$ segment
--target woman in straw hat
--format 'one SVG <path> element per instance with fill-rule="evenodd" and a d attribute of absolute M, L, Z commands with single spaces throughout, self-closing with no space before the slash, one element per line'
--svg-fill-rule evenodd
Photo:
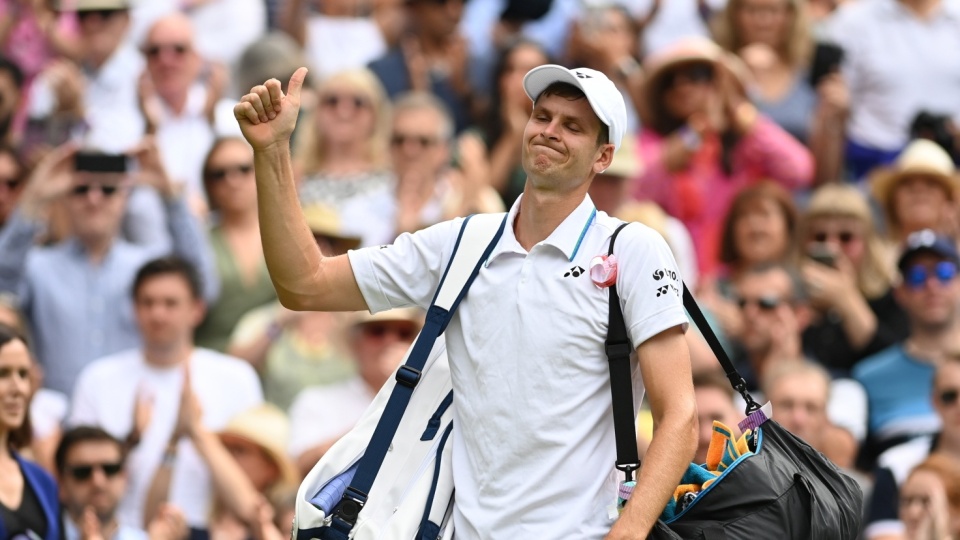
<path fill-rule="evenodd" d="M 708 40 L 692 37 L 648 58 L 644 97 L 640 111 L 644 126 L 640 139 L 640 149 L 646 169 L 635 186 L 634 197 L 656 201 L 669 213 L 684 222 L 694 239 L 701 273 L 709 273 L 717 266 L 721 223 L 735 194 L 744 187 L 766 178 L 790 188 L 798 188 L 810 184 L 813 174 L 813 162 L 809 151 L 773 122 L 758 113 L 745 97 L 745 70 L 740 62 Z"/>
<path fill-rule="evenodd" d="M 894 274 L 889 255 L 875 228 L 873 216 L 865 196 L 856 188 L 850 185 L 829 184 L 816 190 L 803 217 L 799 245 L 799 262 L 803 283 L 811 306 L 816 313 L 813 322 L 803 333 L 804 350 L 835 374 L 848 372 L 859 360 L 906 338 L 908 331 L 908 321 L 894 299 L 891 289 Z"/>
<path fill-rule="evenodd" d="M 957 236 L 957 201 L 960 190 L 960 179 L 949 154 L 934 142 L 922 138 L 910 143 L 894 164 L 877 170 L 871 177 L 871 186 L 873 194 L 883 211 L 886 222 L 887 238 L 893 246 L 899 247 L 912 232 L 929 229 L 951 236 Z"/>

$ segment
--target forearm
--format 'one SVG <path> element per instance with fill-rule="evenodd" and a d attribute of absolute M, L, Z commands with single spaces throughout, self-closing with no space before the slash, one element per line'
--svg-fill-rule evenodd
<path fill-rule="evenodd" d="M 193 265 L 200 275 L 203 283 L 203 297 L 208 304 L 214 302 L 219 295 L 220 283 L 219 276 L 214 258 L 207 237 L 199 220 L 191 213 L 183 195 L 164 198 L 164 204 L 168 218 L 174 252 Z"/>
<path fill-rule="evenodd" d="M 814 171 L 813 157 L 807 148 L 785 131 L 770 120 L 761 116 L 754 123 L 747 134 L 743 136 L 740 145 L 740 150 L 749 162 L 755 164 L 770 177 L 788 188 L 798 188 L 807 186 L 812 182 Z"/>
<path fill-rule="evenodd" d="M 0 231 L 0 291 L 17 294 L 20 290 L 26 268 L 26 258 L 40 229 L 40 225 L 37 221 L 30 219 L 19 210 L 14 212 Z"/>
<path fill-rule="evenodd" d="M 239 346 L 232 346 L 228 347 L 227 353 L 232 356 L 242 359 L 250 363 L 253 368 L 259 371 L 262 367 L 265 361 L 268 352 L 275 341 L 272 332 L 273 325 L 271 325 L 256 338 L 252 341 L 246 344 Z"/>
<path fill-rule="evenodd" d="M 260 497 L 252 483 L 217 436 L 208 430 L 201 427 L 191 436 L 191 440 L 210 471 L 214 489 L 218 497 L 225 505 L 228 510 L 247 524 L 255 523 Z"/>
<path fill-rule="evenodd" d="M 293 38 L 301 47 L 305 45 L 306 41 L 306 23 L 308 16 L 304 0 L 287 0 L 280 16 L 280 25 L 281 29 Z"/>
<path fill-rule="evenodd" d="M 148 490 L 144 506 L 143 522 L 142 527 L 145 531 L 159 512 L 163 504 L 167 502 L 172 478 L 172 474 L 176 452 L 177 441 L 171 441 L 168 446 L 160 465 L 155 472 Z"/>
<path fill-rule="evenodd" d="M 845 335 L 853 350 L 858 351 L 867 346 L 873 338 L 877 331 L 878 322 L 876 316 L 860 293 L 856 291 L 849 295 L 849 299 L 843 302 L 837 307 L 842 319 L 842 327 Z"/>
<path fill-rule="evenodd" d="M 823 117 L 819 114 L 814 118 L 809 140 L 809 146 L 813 155 L 816 166 L 814 181 L 816 185 L 839 181 L 842 175 L 844 155 L 845 138 L 843 121 Z"/>
<path fill-rule="evenodd" d="M 629 533 L 624 537 L 645 538 L 656 522 L 678 485 L 683 474 L 688 467 L 695 452 L 697 437 L 697 427 L 696 414 L 693 404 L 689 403 L 679 407 L 656 426 L 653 438 L 645 454 L 634 491 L 612 531 L 618 534 Z"/>

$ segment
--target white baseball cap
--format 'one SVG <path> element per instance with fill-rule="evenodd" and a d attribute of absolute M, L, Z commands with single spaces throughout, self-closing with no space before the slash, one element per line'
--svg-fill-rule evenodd
<path fill-rule="evenodd" d="M 615 145 L 615 149 L 619 149 L 627 123 L 626 108 L 622 95 L 613 83 L 601 72 L 587 68 L 568 69 L 559 65 L 549 64 L 534 68 L 525 75 L 523 82 L 524 89 L 529 98 L 535 101 L 544 90 L 555 82 L 567 83 L 580 89 L 585 95 L 597 117 L 608 127 L 609 135 L 608 142 Z"/>

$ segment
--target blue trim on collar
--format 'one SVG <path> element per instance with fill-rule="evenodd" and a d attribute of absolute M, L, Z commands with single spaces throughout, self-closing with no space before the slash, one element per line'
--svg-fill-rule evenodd
<path fill-rule="evenodd" d="M 594 207 L 586 223 L 581 232 L 574 249 L 568 260 L 572 262 L 576 256 L 587 231 L 592 223 L 595 219 L 597 214 L 597 209 Z"/>

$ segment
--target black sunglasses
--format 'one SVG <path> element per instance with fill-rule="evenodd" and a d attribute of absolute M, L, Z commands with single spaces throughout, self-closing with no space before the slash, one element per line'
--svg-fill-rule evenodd
<path fill-rule="evenodd" d="M 11 191 L 16 189 L 21 185 L 21 180 L 17 179 L 12 179 L 10 180 L 0 180 L 0 184 L 5 186 Z"/>
<path fill-rule="evenodd" d="M 123 464 L 120 462 L 102 463 L 86 465 L 81 465 L 69 467 L 67 469 L 72 478 L 78 481 L 85 481 L 91 478 L 95 469 L 100 469 L 107 478 L 111 478 L 120 473 L 123 469 Z"/>
<path fill-rule="evenodd" d="M 825 243 L 829 238 L 834 237 L 842 244 L 847 244 L 858 238 L 858 235 L 849 231 L 842 231 L 837 233 L 817 232 L 812 235 L 813 240 L 819 243 Z"/>
<path fill-rule="evenodd" d="M 783 301 L 778 297 L 771 295 L 764 295 L 757 299 L 738 298 L 737 303 L 740 309 L 744 309 L 749 305 L 756 305 L 761 311 L 772 311 L 778 308 Z"/>
<path fill-rule="evenodd" d="M 364 97 L 355 95 L 353 96 L 344 96 L 332 94 L 324 96 L 321 100 L 321 104 L 326 107 L 335 109 L 339 107 L 341 103 L 348 103 L 357 109 L 362 109 L 370 106 L 369 101 Z"/>
<path fill-rule="evenodd" d="M 128 10 L 120 9 L 99 9 L 97 10 L 89 10 L 77 11 L 76 13 L 78 20 L 82 21 L 95 15 L 104 20 L 110 19 L 114 15 L 125 12 Z"/>
<path fill-rule="evenodd" d="M 368 323 L 363 326 L 362 331 L 365 336 L 378 339 L 385 337 L 388 334 L 392 334 L 402 341 L 412 341 L 415 337 L 417 333 L 414 328 L 374 323 Z"/>
<path fill-rule="evenodd" d="M 219 182 L 225 180 L 232 173 L 238 173 L 241 175 L 248 175 L 254 170 L 254 166 L 251 164 L 243 164 L 241 165 L 230 166 L 219 168 L 213 168 L 206 171 L 205 170 L 204 177 L 208 182 Z"/>
<path fill-rule="evenodd" d="M 113 185 L 87 184 L 81 184 L 74 187 L 71 192 L 74 196 L 80 197 L 88 195 L 91 191 L 98 190 L 106 197 L 110 197 L 117 193 L 120 187 Z"/>
<path fill-rule="evenodd" d="M 428 148 L 434 146 L 440 140 L 436 137 L 433 137 L 413 135 L 398 134 L 393 135 L 391 139 L 391 144 L 395 147 L 403 147 L 409 142 L 414 143 L 421 148 Z"/>
<path fill-rule="evenodd" d="M 145 55 L 150 58 L 157 58 L 165 50 L 172 51 L 178 56 L 182 56 L 189 51 L 189 47 L 184 44 L 174 44 L 170 45 L 153 45 L 147 46 L 144 50 Z"/>
<path fill-rule="evenodd" d="M 940 392 L 938 397 L 942 405 L 949 406 L 954 405 L 958 401 L 958 397 L 960 397 L 960 392 L 956 389 L 948 389 Z"/>

